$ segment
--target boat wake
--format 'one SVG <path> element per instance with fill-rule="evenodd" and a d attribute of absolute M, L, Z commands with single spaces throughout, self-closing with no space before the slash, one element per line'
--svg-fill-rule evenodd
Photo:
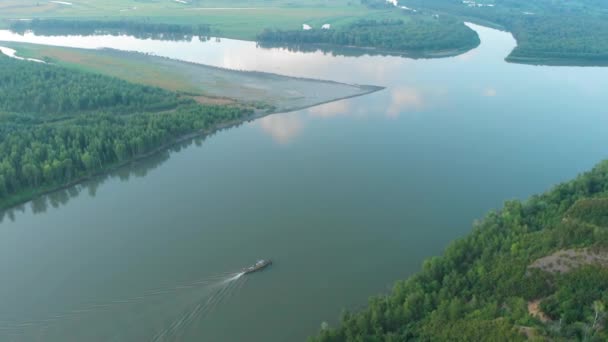
<path fill-rule="evenodd" d="M 240 272 L 221 282 L 219 286 L 209 295 L 201 299 L 200 301 L 177 317 L 172 323 L 156 333 L 151 340 L 152 342 L 171 341 L 179 341 L 183 340 L 183 335 L 187 333 L 188 329 L 194 322 L 203 318 L 214 310 L 218 305 L 234 296 L 243 286 L 247 279 L 242 277 L 246 272 Z"/>
<path fill-rule="evenodd" d="M 231 282 L 237 280 L 242 277 L 245 273 L 243 272 L 239 272 L 241 273 L 238 273 L 232 277 L 228 279 L 225 280 L 226 283 Z"/>
<path fill-rule="evenodd" d="M 93 304 L 66 312 L 53 313 L 43 319 L 21 322 L 0 321 L 0 340 L 19 341 L 41 340 L 50 341 L 59 341 L 66 331 L 77 331 L 85 335 L 82 340 L 104 340 L 108 341 L 121 340 L 133 340 L 133 336 L 137 336 L 136 340 L 146 340 L 155 342 L 166 341 L 180 341 L 195 321 L 202 319 L 211 313 L 222 303 L 238 294 L 246 282 L 245 272 L 235 272 L 206 277 L 190 282 L 159 289 L 150 290 L 133 297 L 113 300 Z M 118 324 L 122 329 L 116 329 Z"/>

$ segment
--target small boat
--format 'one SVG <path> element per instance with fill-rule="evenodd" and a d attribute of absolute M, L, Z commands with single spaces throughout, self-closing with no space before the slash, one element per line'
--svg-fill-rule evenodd
<path fill-rule="evenodd" d="M 259 260 L 253 265 L 242 270 L 243 274 L 247 274 L 259 271 L 271 265 L 272 261 L 270 259 L 266 260 L 262 259 L 260 260 Z"/>

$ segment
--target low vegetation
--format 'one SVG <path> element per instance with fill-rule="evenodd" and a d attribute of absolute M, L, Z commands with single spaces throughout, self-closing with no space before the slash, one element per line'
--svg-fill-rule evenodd
<path fill-rule="evenodd" d="M 269 73 L 232 70 L 171 59 L 147 54 L 109 49 L 94 50 L 48 46 L 24 43 L 2 42 L 0 45 L 9 47 L 18 51 L 17 55 L 42 60 L 71 69 L 82 70 L 92 73 L 110 76 L 130 82 L 169 90 L 180 94 L 181 98 L 190 98 L 204 104 L 226 104 L 235 103 L 254 108 L 259 112 L 265 113 L 290 111 L 349 97 L 363 95 L 383 89 L 379 87 L 362 85 L 352 85 L 335 82 L 311 79 L 290 77 Z"/>
<path fill-rule="evenodd" d="M 280 0 L 236 0 L 228 2 L 221 0 L 190 0 L 183 2 L 168 0 L 159 1 L 127 0 L 68 0 L 73 5 L 66 5 L 36 0 L 2 0 L 0 4 L 0 27 L 7 28 L 16 19 L 28 18 L 74 20 L 107 20 L 128 21 L 152 23 L 175 24 L 189 26 L 208 25 L 214 35 L 229 38 L 252 40 L 266 27 L 274 27 L 284 29 L 296 29 L 306 22 L 315 25 L 327 22 L 337 25 L 385 11 L 371 11 L 354 0 L 312 0 L 302 1 Z"/>
<path fill-rule="evenodd" d="M 410 340 L 433 341 L 515 341 L 529 339 L 552 341 L 604 341 L 608 339 L 606 327 L 606 305 L 608 301 L 608 269 L 605 262 L 608 251 L 608 226 L 606 222 L 608 191 L 608 161 L 604 161 L 590 171 L 569 182 L 561 184 L 545 194 L 534 196 L 525 202 L 509 201 L 500 211 L 492 212 L 474 227 L 470 235 L 451 244 L 442 256 L 425 260 L 421 272 L 407 280 L 398 282 L 390 294 L 371 298 L 367 308 L 359 312 L 344 314 L 338 327 L 324 329 L 310 341 L 399 341 Z M 555 263 L 569 255 L 572 261 L 567 268 L 546 267 L 547 257 L 553 255 Z"/>

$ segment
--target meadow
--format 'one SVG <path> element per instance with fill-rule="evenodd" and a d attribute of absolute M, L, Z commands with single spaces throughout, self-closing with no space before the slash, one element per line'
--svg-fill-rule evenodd
<path fill-rule="evenodd" d="M 129 82 L 162 88 L 180 94 L 184 97 L 190 97 L 202 104 L 239 104 L 266 112 L 281 112 L 294 110 L 350 97 L 362 95 L 383 89 L 375 86 L 349 85 L 336 82 L 290 77 L 267 73 L 239 71 L 192 63 L 139 53 L 107 49 L 95 50 L 48 46 L 35 44 L 8 42 L 0 42 L 0 46 L 4 46 L 17 50 L 18 56 L 43 60 L 55 65 L 96 74 L 101 74 L 121 79 Z"/>
<path fill-rule="evenodd" d="M 298 4 L 285 0 L 272 0 L 268 1 L 256 0 L 247 1 L 243 0 L 232 1 L 228 5 L 225 1 L 213 0 L 193 0 L 184 3 L 173 0 L 93 0 L 50 1 L 30 0 L 7 0 L 0 2 L 0 27 L 7 28 L 13 20 L 37 18 L 84 19 L 140 20 L 144 21 L 193 25 L 198 24 L 208 24 L 218 36 L 237 39 L 254 40 L 257 34 L 266 28 L 291 29 L 300 29 L 304 23 L 314 26 L 330 23 L 334 26 L 342 26 L 362 18 L 382 18 L 400 15 L 391 9 L 369 9 L 356 0 L 316 0 L 303 2 Z"/>

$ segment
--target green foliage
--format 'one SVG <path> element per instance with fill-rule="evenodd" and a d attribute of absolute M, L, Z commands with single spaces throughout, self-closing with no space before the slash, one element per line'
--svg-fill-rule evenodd
<path fill-rule="evenodd" d="M 346 313 L 336 329 L 324 329 L 310 341 L 399 341 L 410 340 L 433 341 L 515 341 L 525 338 L 520 327 L 527 327 L 541 336 L 557 340 L 588 339 L 605 341 L 608 337 L 603 321 L 604 304 L 608 302 L 608 270 L 595 266 L 588 266 L 563 274 L 554 274 L 528 267 L 533 261 L 561 249 L 589 247 L 605 251 L 608 247 L 608 228 L 601 228 L 574 220 L 564 220 L 574 203 L 583 203 L 585 198 L 608 198 L 608 160 L 574 180 L 557 186 L 547 193 L 533 197 L 526 202 L 508 201 L 500 212 L 491 212 L 483 221 L 476 225 L 470 235 L 451 244 L 441 257 L 434 257 L 424 262 L 422 271 L 405 281 L 398 282 L 390 294 L 371 298 L 367 308 L 357 313 Z M 555 322 L 543 323 L 528 313 L 527 301 L 543 298 L 542 306 Z M 594 214 L 605 215 L 604 206 L 594 206 Z"/>
<path fill-rule="evenodd" d="M 406 22 L 399 20 L 359 20 L 343 28 L 329 29 L 295 30 L 287 31 L 267 29 L 258 36 L 257 40 L 264 43 L 311 44 L 328 44 L 340 46 L 352 46 L 368 48 L 374 48 L 387 51 L 410 52 L 428 52 L 469 49 L 479 45 L 479 39 L 476 33 L 463 24 L 451 19 L 444 18 L 428 20 L 414 17 Z"/>
<path fill-rule="evenodd" d="M 593 315 L 594 310 L 593 305 L 596 300 L 600 303 L 608 303 L 608 269 L 597 266 L 587 266 L 578 269 L 566 274 L 558 280 L 558 291 L 546 299 L 540 304 L 546 314 L 557 320 L 561 319 L 565 323 L 583 322 Z"/>
<path fill-rule="evenodd" d="M 533 56 L 538 58 L 555 59 L 578 59 L 596 62 L 608 61 L 608 15 L 598 17 L 575 13 L 568 13 L 564 14 L 552 14 L 544 16 L 526 16 L 515 21 L 508 26 L 515 28 L 514 35 L 518 42 L 517 46 L 509 57 L 516 58 Z"/>
<path fill-rule="evenodd" d="M 487 320 L 471 319 L 456 319 L 449 321 L 443 321 L 437 320 L 425 326 L 420 338 L 425 341 L 440 341 L 463 342 L 476 341 L 480 342 L 484 341 L 491 342 L 510 342 L 523 341 L 524 337 L 514 328 L 513 324 L 504 319 Z"/>
<path fill-rule="evenodd" d="M 394 5 L 385 0 L 361 0 L 361 3 L 369 8 L 374 9 L 383 9 L 390 8 L 394 7 Z"/>
<path fill-rule="evenodd" d="M 576 219 L 591 224 L 604 227 L 608 227 L 608 198 L 592 198 L 590 199 L 583 199 L 576 202 L 568 211 L 566 217 L 569 219 Z"/>
<path fill-rule="evenodd" d="M 41 35 L 62 35 L 73 34 L 84 35 L 107 34 L 117 35 L 128 34 L 143 39 L 172 40 L 190 40 L 195 36 L 205 40 L 212 33 L 209 25 L 200 24 L 196 25 L 186 25 L 174 24 L 154 23 L 142 21 L 123 21 L 78 20 L 35 19 L 31 21 L 15 21 L 11 23 L 10 28 L 12 31 L 21 32 L 32 31 L 36 34 Z"/>
<path fill-rule="evenodd" d="M 0 56 L 0 77 L 3 95 L 0 99 L 0 110 L 11 110 L 13 114 L 0 113 L 0 207 L 8 206 L 30 195 L 61 186 L 103 170 L 108 167 L 153 152 L 160 147 L 173 142 L 179 136 L 201 130 L 207 131 L 227 122 L 234 122 L 250 114 L 250 110 L 225 106 L 200 106 L 191 101 L 178 101 L 177 95 L 160 89 L 136 85 L 112 78 L 63 69 L 55 66 L 15 60 Z M 172 108 L 172 111 L 157 111 Z"/>
<path fill-rule="evenodd" d="M 101 75 L 75 71 L 40 63 L 26 63 L 0 54 L 0 111 L 20 113 L 30 113 L 40 117 L 62 116 L 93 111 L 101 109 L 114 112 L 127 113 L 134 111 L 157 111 L 175 108 L 180 102 L 176 94 L 157 88 L 147 86 L 131 84 L 125 81 Z"/>
<path fill-rule="evenodd" d="M 534 60 L 551 62 L 563 60 L 564 64 L 568 60 L 573 63 L 581 61 L 598 64 L 608 63 L 608 3 L 600 0 L 571 0 L 567 1 L 539 0 L 535 1 L 511 0 L 477 1 L 482 4 L 493 4 L 493 7 L 485 6 L 469 6 L 459 0 L 408 0 L 406 5 L 431 13 L 439 11 L 497 24 L 512 32 L 519 44 L 510 55 L 509 60 L 519 61 Z"/>

